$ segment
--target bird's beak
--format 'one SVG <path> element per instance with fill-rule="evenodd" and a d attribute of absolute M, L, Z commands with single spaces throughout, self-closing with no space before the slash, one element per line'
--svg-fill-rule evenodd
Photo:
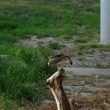
<path fill-rule="evenodd" d="M 48 61 L 48 66 L 50 66 L 50 63 Z"/>

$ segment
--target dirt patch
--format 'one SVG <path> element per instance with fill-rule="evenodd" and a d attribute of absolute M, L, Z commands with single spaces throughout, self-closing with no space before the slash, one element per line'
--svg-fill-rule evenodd
<path fill-rule="evenodd" d="M 85 53 L 84 55 L 80 56 L 74 56 L 73 46 L 74 48 L 73 40 L 69 40 L 67 41 L 61 40 L 51 37 L 49 37 L 38 39 L 37 36 L 33 36 L 29 39 L 25 39 L 20 41 L 20 42 L 23 46 L 31 48 L 35 48 L 40 45 L 44 46 L 48 46 L 49 42 L 54 42 L 64 46 L 58 49 L 56 49 L 54 50 L 54 54 L 64 53 L 72 57 L 73 65 L 69 67 L 69 65 L 65 64 L 64 67 L 66 71 L 64 82 L 63 81 L 65 91 L 66 91 L 68 98 L 72 99 L 75 103 L 76 104 L 72 105 L 76 107 L 76 110 L 110 110 L 110 69 L 98 69 L 101 68 L 110 68 L 110 52 L 108 51 L 109 52 L 102 50 L 102 51 L 99 49 L 93 49 L 95 50 L 89 53 Z M 37 106 L 37 110 L 57 110 L 55 101 L 53 100 L 45 99 Z M 93 68 L 93 67 L 97 67 L 98 68 Z"/>
<path fill-rule="evenodd" d="M 80 56 L 75 56 L 74 53 L 75 46 L 74 41 L 73 39 L 69 40 L 62 40 L 57 38 L 51 37 L 40 38 L 40 40 L 38 36 L 35 35 L 27 39 L 20 40 L 20 44 L 26 47 L 31 48 L 35 48 L 39 46 L 39 45 L 42 46 L 46 47 L 49 46 L 49 43 L 53 43 L 54 45 L 53 54 L 56 54 L 54 55 L 61 53 L 63 53 L 70 56 L 72 59 L 73 63 L 73 67 L 90 67 L 105 68 L 110 68 L 110 51 L 107 51 L 101 50 L 97 48 L 93 49 L 89 49 L 90 52 L 84 54 Z M 58 48 L 55 48 L 55 44 L 56 46 Z"/>
<path fill-rule="evenodd" d="M 110 69 L 105 69 L 87 68 L 65 68 L 66 72 L 63 84 L 64 86 L 64 88 L 69 99 L 73 100 L 75 103 L 76 104 L 72 105 L 76 107 L 76 110 L 110 110 L 110 80 Z M 51 101 L 46 99 L 47 100 L 42 101 L 42 102 L 39 106 L 39 110 L 44 110 L 44 107 L 47 110 L 56 110 L 56 106 L 55 101 Z M 79 71 L 79 75 L 78 73 Z"/>

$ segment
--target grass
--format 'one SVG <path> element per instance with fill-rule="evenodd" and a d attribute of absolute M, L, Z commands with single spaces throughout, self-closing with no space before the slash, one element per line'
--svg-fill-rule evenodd
<path fill-rule="evenodd" d="M 12 45 L 0 45 L 0 109 L 7 110 L 14 110 L 20 107 L 19 103 L 21 103 L 25 105 L 24 110 L 26 109 L 27 104 L 25 104 L 29 101 L 33 102 L 38 102 L 44 99 L 44 97 L 46 98 L 50 98 L 48 91 L 45 89 L 43 88 L 46 87 L 46 79 L 54 72 L 54 68 L 52 68 L 48 67 L 47 63 L 48 61 L 48 57 L 52 52 L 50 48 L 41 47 L 33 49 L 21 47 L 22 46 Z"/>
<path fill-rule="evenodd" d="M 96 43 L 78 43 L 75 47 L 75 52 L 74 53 L 77 57 L 77 55 L 80 56 L 84 54 L 90 53 L 91 51 L 91 53 L 96 49 L 98 49 L 102 51 L 110 51 L 110 45 L 103 45 Z M 97 65 L 97 67 L 98 67 L 98 66 Z"/>
<path fill-rule="evenodd" d="M 19 45 L 15 45 L 22 39 L 36 34 L 39 38 L 44 37 L 58 37 L 59 39 L 68 40 L 74 39 L 75 48 L 74 53 L 76 55 L 82 55 L 88 51 L 86 50 L 99 48 L 100 49 L 110 50 L 110 46 L 105 46 L 96 44 L 99 40 L 99 0 L 90 1 L 86 0 L 58 0 L 60 1 L 52 0 L 0 0 L 0 94 L 1 92 L 0 102 L 3 106 L 3 110 L 11 110 L 16 108 L 16 103 L 13 102 L 19 101 L 22 102 L 22 100 L 39 101 L 45 97 L 49 97 L 48 94 L 44 88 L 46 79 L 50 73 L 53 73 L 54 69 L 47 66 L 48 56 L 52 53 L 52 49 L 59 49 L 63 46 L 58 43 L 50 42 L 48 47 L 45 48 L 40 46 L 40 47 L 33 49 L 23 47 Z M 101 65 L 97 65 L 98 67 Z M 1 109 L 1 104 L 0 107 Z"/>
<path fill-rule="evenodd" d="M 9 45 L 8 50 L 6 46 L 1 47 L 3 46 L 0 47 L 0 52 L 5 55 L 0 58 L 0 92 L 3 93 L 7 96 L 12 99 L 16 99 L 20 100 L 24 99 L 29 100 L 42 100 L 42 94 L 45 94 L 42 87 L 46 84 L 46 79 L 51 72 L 52 74 L 53 69 L 48 67 L 47 62 L 48 58 L 47 58 L 50 53 L 50 51 L 48 48 L 44 48 L 40 47 L 39 49 L 31 49 L 31 50 L 27 48 L 14 46 L 15 47 L 10 47 Z M 8 53 L 8 56 L 4 56 L 7 55 Z"/>
<path fill-rule="evenodd" d="M 97 32 L 99 28 L 99 10 L 96 10 L 99 8 L 98 1 L 94 1 L 91 5 L 91 2 L 86 3 L 87 1 L 84 2 L 84 4 L 81 0 L 79 3 L 75 1 L 69 0 L 68 2 L 67 0 L 59 1 L 51 0 L 53 1 L 47 0 L 48 1 L 42 0 L 36 0 L 38 1 L 32 0 L 19 0 L 21 1 L 15 0 L 16 1 L 10 0 L 6 0 L 4 1 L 0 1 L 0 31 L 1 36 L 0 34 L 1 43 L 5 43 L 9 42 L 13 43 L 13 42 L 17 41 L 22 38 L 26 38 L 27 35 L 37 34 L 38 36 L 43 37 L 47 36 L 60 37 L 65 39 L 69 39 L 70 38 L 74 35 L 80 33 L 80 31 L 82 31 L 84 33 L 88 34 L 88 36 Z M 81 29 L 80 26 L 84 26 L 87 28 L 80 30 Z"/>
<path fill-rule="evenodd" d="M 50 47 L 48 48 L 55 49 L 61 49 L 61 47 L 65 47 L 65 45 L 62 45 L 56 42 L 49 42 L 48 46 Z"/>
<path fill-rule="evenodd" d="M 0 94 L 0 110 L 16 110 L 17 106 L 17 104 L 13 101 L 5 97 L 4 97 L 3 93 L 1 96 Z"/>

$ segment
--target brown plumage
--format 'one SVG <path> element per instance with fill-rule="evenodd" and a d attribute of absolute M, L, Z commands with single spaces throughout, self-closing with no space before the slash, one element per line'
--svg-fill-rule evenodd
<path fill-rule="evenodd" d="M 53 56 L 53 57 L 49 59 L 48 64 L 49 65 L 57 65 L 59 68 L 60 65 L 65 63 L 65 61 L 69 60 L 71 65 L 72 65 L 72 61 L 69 56 L 67 56 L 63 54 L 58 54 L 60 55 Z"/>

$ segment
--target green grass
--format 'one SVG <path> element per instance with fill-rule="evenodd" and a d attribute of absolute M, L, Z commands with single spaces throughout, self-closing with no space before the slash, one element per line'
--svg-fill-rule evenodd
<path fill-rule="evenodd" d="M 0 110 L 17 110 L 17 103 L 16 105 L 15 101 L 13 101 L 7 98 L 2 94 L 1 96 L 0 94 Z"/>
<path fill-rule="evenodd" d="M 0 96 L 0 102 L 3 106 L 3 110 L 14 110 L 17 106 L 15 102 L 18 101 L 22 102 L 22 100 L 40 101 L 45 97 L 49 97 L 48 94 L 44 88 L 46 86 L 45 82 L 49 74 L 53 73 L 54 69 L 47 66 L 48 58 L 49 55 L 52 54 L 52 49 L 59 49 L 63 46 L 55 42 L 49 43 L 49 47 L 45 48 L 40 46 L 40 42 L 39 45 L 40 47 L 33 49 L 23 47 L 19 45 L 15 45 L 15 43 L 19 43 L 19 40 L 26 38 L 33 35 L 37 35 L 39 38 L 44 37 L 57 37 L 61 40 L 69 40 L 73 39 L 75 44 L 74 55 L 81 55 L 88 52 L 87 50 L 99 48 L 100 49 L 110 50 L 110 47 L 96 44 L 99 40 L 99 0 L 61 0 L 4 0 L 0 0 L 0 91 L 2 98 Z M 96 65 L 99 66 L 101 65 Z"/>
<path fill-rule="evenodd" d="M 48 36 L 59 37 L 67 39 L 71 38 L 74 35 L 78 35 L 80 32 L 80 30 L 87 34 L 88 36 L 95 33 L 99 31 L 99 8 L 98 1 L 94 1 L 93 3 L 85 1 L 84 0 L 84 4 L 81 0 L 79 3 L 75 1 L 69 0 L 70 1 L 65 0 L 61 1 L 51 0 L 53 1 L 47 0 L 36 0 L 38 1 L 32 0 L 19 0 L 21 1 L 15 0 L 16 1 L 10 0 L 6 0 L 4 1 L 0 1 L 0 35 L 1 43 L 5 43 L 9 42 L 13 43 L 13 42 L 17 41 L 22 38 L 26 38 L 27 35 L 37 34 L 38 36 L 43 37 Z M 82 30 L 81 30 L 80 26 L 85 26 L 86 28 Z"/>
<path fill-rule="evenodd" d="M 50 50 L 47 48 L 41 47 L 37 49 L 31 49 L 19 47 L 16 46 L 12 47 L 8 46 L 8 50 L 6 46 L 0 47 L 0 52 L 5 55 L 9 55 L 7 56 L 1 56 L 0 61 L 0 92 L 5 94 L 7 96 L 12 99 L 19 99 L 21 100 L 25 98 L 27 100 L 41 100 L 43 96 L 41 95 L 44 94 L 42 86 L 43 87 L 46 83 L 46 79 L 50 73 L 51 74 L 53 71 L 53 69 L 48 67 L 47 63 L 48 57 L 49 53 L 50 55 Z"/>
<path fill-rule="evenodd" d="M 60 44 L 56 42 L 49 42 L 49 45 L 48 43 L 49 48 L 54 49 L 61 49 L 61 47 L 65 47 L 65 46 Z"/>
<path fill-rule="evenodd" d="M 103 51 L 110 51 L 110 45 L 103 45 L 96 43 L 78 43 L 75 47 L 75 52 L 73 53 L 77 56 L 78 55 L 82 56 L 80 55 L 86 54 L 91 52 L 92 55 L 92 52 L 96 49 Z"/>
<path fill-rule="evenodd" d="M 20 107 L 19 103 L 23 103 L 24 105 L 24 110 L 26 109 L 26 106 L 28 101 L 32 101 L 30 102 L 36 101 L 38 102 L 44 99 L 45 98 L 50 98 L 48 91 L 44 88 L 47 87 L 46 83 L 46 79 L 54 72 L 54 68 L 50 67 L 49 68 L 47 64 L 48 60 L 48 56 L 52 53 L 52 50 L 49 48 L 41 47 L 33 49 L 21 47 L 22 46 L 10 45 L 0 45 L 0 109 L 7 110 L 15 110 Z M 27 108 L 29 108 L 29 104 L 28 106 Z"/>

